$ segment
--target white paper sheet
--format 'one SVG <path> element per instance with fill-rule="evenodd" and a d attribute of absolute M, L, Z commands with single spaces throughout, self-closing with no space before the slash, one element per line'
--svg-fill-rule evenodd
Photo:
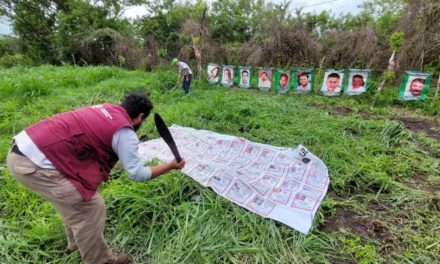
<path fill-rule="evenodd" d="M 327 191 L 329 182 L 328 169 L 322 161 L 300 144 L 296 149 L 278 147 L 252 142 L 242 138 L 217 133 L 210 131 L 172 125 L 170 131 L 182 156 L 186 161 L 186 166 L 182 171 L 204 186 L 210 187 L 221 196 L 261 216 L 279 221 L 305 234 L 309 232 L 315 214 Z M 174 158 L 170 150 L 163 140 L 160 138 L 141 143 L 138 151 L 145 162 L 155 158 L 167 162 Z"/>

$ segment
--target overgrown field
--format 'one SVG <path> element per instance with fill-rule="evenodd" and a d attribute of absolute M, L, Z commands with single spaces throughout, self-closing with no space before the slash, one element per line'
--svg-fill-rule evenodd
<path fill-rule="evenodd" d="M 68 254 L 65 249 L 66 242 L 61 219 L 52 206 L 33 193 L 27 191 L 10 177 L 6 169 L 5 160 L 12 137 L 27 125 L 53 114 L 81 106 L 109 101 L 117 103 L 126 91 L 140 90 L 150 92 L 156 110 L 169 123 L 244 137 L 253 141 L 279 146 L 292 147 L 303 144 L 327 164 L 330 174 L 330 188 L 317 214 L 311 232 L 306 236 L 284 225 L 249 212 L 216 195 L 212 190 L 203 187 L 180 172 L 173 172 L 151 181 L 138 183 L 129 180 L 125 172 L 119 166 L 114 170 L 109 181 L 100 188 L 106 201 L 107 209 L 106 238 L 115 251 L 129 253 L 136 263 L 440 263 L 440 106 L 431 107 L 429 102 L 400 102 L 396 100 L 397 88 L 388 88 L 384 94 L 375 96 L 373 89 L 359 97 L 326 98 L 317 94 L 305 95 L 278 95 L 274 92 L 264 93 L 254 89 L 248 90 L 209 85 L 204 81 L 194 81 L 189 96 L 184 96 L 181 89 L 170 90 L 176 78 L 175 71 L 165 70 L 149 73 L 102 67 L 84 68 L 44 66 L 30 69 L 18 68 L 0 71 L 0 263 L 80 263 L 79 252 Z M 151 117 L 138 133 L 143 141 L 158 137 Z"/>

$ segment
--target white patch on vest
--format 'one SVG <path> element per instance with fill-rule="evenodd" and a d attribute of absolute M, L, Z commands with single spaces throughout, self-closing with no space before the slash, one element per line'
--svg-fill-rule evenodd
<path fill-rule="evenodd" d="M 110 113 L 106 110 L 102 104 L 97 104 L 99 105 L 92 106 L 92 108 L 97 109 L 99 109 L 107 118 L 112 119 L 113 119 Z"/>

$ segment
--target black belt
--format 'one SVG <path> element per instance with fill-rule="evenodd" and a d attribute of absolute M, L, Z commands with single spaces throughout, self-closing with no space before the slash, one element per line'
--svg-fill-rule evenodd
<path fill-rule="evenodd" d="M 16 144 L 15 143 L 12 147 L 11 153 L 12 152 L 19 155 L 23 156 L 25 155 L 21 152 Z"/>

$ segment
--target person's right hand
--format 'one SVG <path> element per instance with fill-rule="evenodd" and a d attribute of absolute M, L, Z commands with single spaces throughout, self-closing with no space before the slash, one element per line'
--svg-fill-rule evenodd
<path fill-rule="evenodd" d="M 185 164 L 186 163 L 184 159 L 183 159 L 179 162 L 178 163 L 176 159 L 174 159 L 174 160 L 170 162 L 171 167 L 174 169 L 178 169 L 180 170 L 184 168 Z"/>

